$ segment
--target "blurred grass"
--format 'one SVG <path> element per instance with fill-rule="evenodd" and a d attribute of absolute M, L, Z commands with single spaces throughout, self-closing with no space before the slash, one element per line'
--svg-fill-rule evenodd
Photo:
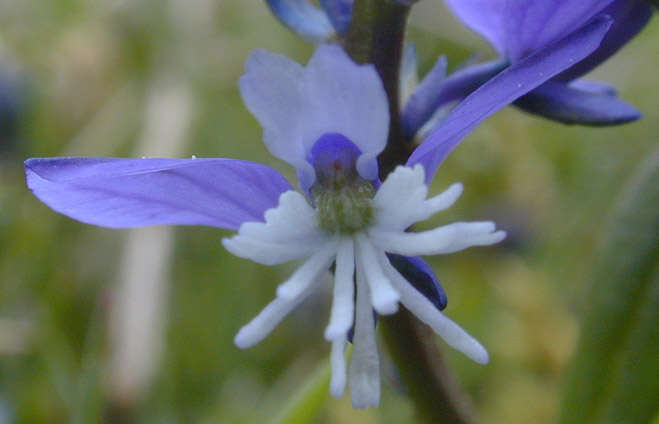
<path fill-rule="evenodd" d="M 23 182 L 22 162 L 26 157 L 66 155 L 131 155 L 144 121 L 145 95 L 151 81 L 164 72 L 190 85 L 196 112 L 187 135 L 187 155 L 249 159 L 271 165 L 293 179 L 293 172 L 268 154 L 261 144 L 261 130 L 241 102 L 236 83 L 248 52 L 263 47 L 305 62 L 312 49 L 279 26 L 261 2 L 199 0 L 157 1 L 26 0 L 0 4 L 0 68 L 16 65 L 28 91 L 20 132 L 0 160 L 0 406 L 19 423 L 64 422 L 80 416 L 79 422 L 101 422 L 109 377 L 106 321 L 126 232 L 85 226 L 54 213 L 31 196 Z M 607 216 L 628 175 L 656 145 L 659 126 L 655 71 L 659 65 L 656 47 L 659 29 L 653 21 L 646 31 L 591 77 L 615 83 L 623 96 L 647 114 L 641 122 L 609 129 L 568 127 L 536 119 L 509 107 L 481 125 L 443 165 L 432 188 L 435 193 L 455 181 L 465 182 L 465 194 L 455 207 L 430 221 L 427 226 L 457 219 L 494 219 L 515 237 L 498 248 L 478 248 L 431 260 L 450 297 L 447 313 L 483 342 L 492 354 L 492 362 L 484 368 L 447 349 L 450 363 L 473 398 L 483 423 L 549 423 L 556 417 L 563 369 L 575 346 L 578 319 L 588 307 L 586 282 Z M 181 228 L 176 231 L 163 355 L 151 385 L 134 410 L 135 423 L 217 422 L 250 423 L 273 417 L 294 395 L 330 352 L 321 335 L 328 317 L 328 292 L 312 298 L 281 324 L 269 338 L 254 348 L 242 352 L 231 343 L 236 332 L 272 298 L 276 284 L 288 275 L 292 266 L 265 267 L 228 255 L 219 240 L 230 233 L 210 228 Z M 422 1 L 411 17 L 415 25 L 409 34 L 416 42 L 422 65 L 426 70 L 440 52 L 447 53 L 453 65 L 467 58 L 474 49 L 488 52 L 486 45 L 452 20 L 434 3 Z M 385 356 L 382 405 L 378 410 L 353 411 L 347 398 L 329 399 L 314 423 L 414 423 L 411 404 Z"/>
<path fill-rule="evenodd" d="M 561 419 L 562 423 L 600 422 L 605 423 L 630 423 L 649 422 L 659 407 L 659 369 L 655 360 L 659 355 L 659 334 L 656 327 L 659 310 L 659 275 L 657 271 L 657 260 L 659 256 L 659 187 L 655 184 L 659 178 L 659 150 L 655 150 L 633 175 L 620 196 L 611 219 L 607 226 L 609 230 L 605 242 L 599 250 L 599 257 L 595 265 L 589 294 L 590 308 L 582 323 L 583 333 L 567 376 Z"/>

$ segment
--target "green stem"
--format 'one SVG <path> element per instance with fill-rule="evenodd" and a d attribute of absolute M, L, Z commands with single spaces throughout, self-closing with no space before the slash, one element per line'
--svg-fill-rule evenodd
<path fill-rule="evenodd" d="M 436 342 L 436 337 L 432 330 L 420 321 L 406 309 L 402 308 L 395 316 L 387 317 L 381 317 L 380 321 L 389 354 L 395 363 L 411 399 L 415 403 L 416 413 L 420 422 L 435 423 L 466 424 L 474 423 L 471 400 L 461 388 L 443 358 L 443 354 Z"/>
<path fill-rule="evenodd" d="M 322 364 L 312 373 L 307 381 L 300 389 L 284 406 L 279 414 L 275 415 L 270 424 L 300 424 L 316 422 L 320 413 L 327 402 L 328 394 L 328 387 L 330 383 L 330 364 L 327 362 Z"/>
<path fill-rule="evenodd" d="M 381 176 L 387 176 L 397 165 L 405 163 L 412 151 L 413 147 L 403 136 L 400 121 L 400 107 L 399 93 L 400 71 L 406 25 L 410 7 L 391 0 L 355 0 L 353 7 L 353 13 L 352 22 L 344 42 L 344 47 L 356 63 L 372 63 L 376 68 L 382 80 L 389 101 L 390 123 L 389 135 L 386 149 L 379 157 L 380 172 Z"/>
<path fill-rule="evenodd" d="M 470 399 L 460 388 L 445 362 L 431 330 L 402 307 L 397 316 L 385 317 L 380 321 L 388 348 L 415 405 L 419 418 L 430 423 L 470 424 L 474 422 Z M 397 165 L 404 164 L 415 147 L 402 135 L 400 119 L 399 81 L 405 31 L 410 6 L 391 0 L 355 0 L 351 26 L 343 42 L 345 49 L 357 63 L 372 63 L 377 69 L 388 97 L 390 113 L 390 126 L 387 147 L 378 159 L 381 177 L 388 175 Z"/>

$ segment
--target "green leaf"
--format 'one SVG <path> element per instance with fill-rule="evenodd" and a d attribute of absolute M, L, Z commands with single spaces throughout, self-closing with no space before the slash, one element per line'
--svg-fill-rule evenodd
<path fill-rule="evenodd" d="M 601 423 L 632 424 L 648 423 L 656 413 L 659 402 L 659 368 L 656 363 L 659 356 L 659 267 L 657 263 L 659 256 L 659 160 L 658 149 L 633 177 L 621 197 L 609 226 L 603 230 L 607 236 L 596 260 L 590 294 L 585 302 L 587 306 L 575 355 L 567 376 L 560 423 L 565 424 Z"/>
<path fill-rule="evenodd" d="M 644 307 L 641 312 L 636 326 L 631 335 L 621 366 L 621 373 L 603 415 L 602 423 L 645 423 L 650 421 L 659 408 L 659 324 L 659 271 L 659 267 L 656 267 L 649 294 Z"/>
<path fill-rule="evenodd" d="M 329 389 L 330 375 L 330 368 L 329 363 L 322 363 L 310 376 L 308 380 L 283 408 L 280 414 L 275 417 L 271 422 L 273 424 L 307 424 L 317 422 L 316 418 L 327 401 Z"/>
<path fill-rule="evenodd" d="M 90 318 L 86 336 L 78 382 L 78 387 L 69 422 L 71 424 L 96 423 L 102 422 L 103 399 L 104 395 L 102 385 L 102 375 L 101 358 L 104 345 L 104 338 L 105 330 L 101 306 L 99 302 L 94 309 Z"/>

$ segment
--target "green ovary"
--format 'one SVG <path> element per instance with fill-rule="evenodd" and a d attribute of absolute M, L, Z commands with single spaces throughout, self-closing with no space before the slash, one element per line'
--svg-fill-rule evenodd
<path fill-rule="evenodd" d="M 317 186 L 312 189 L 313 196 L 316 203 L 319 226 L 325 231 L 331 234 L 353 234 L 365 229 L 372 224 L 374 216 L 373 207 L 371 201 L 375 194 L 372 184 L 364 180 L 358 179 L 346 184 L 333 184 L 329 187 L 325 186 Z"/>

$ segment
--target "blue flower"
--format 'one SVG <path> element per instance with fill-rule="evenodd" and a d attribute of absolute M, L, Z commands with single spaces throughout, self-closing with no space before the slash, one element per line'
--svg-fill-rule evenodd
<path fill-rule="evenodd" d="M 517 106 L 528 112 L 568 124 L 609 125 L 624 123 L 638 119 L 641 115 L 634 107 L 617 98 L 615 89 L 608 85 L 583 81 L 579 78 L 606 60 L 631 39 L 646 25 L 652 15 L 652 8 L 647 2 L 640 0 L 586 0 L 578 2 L 566 0 L 446 0 L 454 12 L 464 23 L 487 39 L 500 55 L 500 59 L 458 71 L 441 83 L 439 89 L 419 91 L 404 113 L 405 132 L 410 136 L 414 135 L 438 107 L 465 96 L 507 66 L 513 66 L 531 55 L 552 51 L 566 38 L 587 30 L 592 23 L 607 16 L 613 20 L 610 29 L 599 47 L 582 60 L 573 59 L 573 65 L 515 102 Z"/>
<path fill-rule="evenodd" d="M 311 42 L 318 43 L 325 42 L 345 33 L 348 29 L 351 18 L 353 0 L 320 0 L 321 9 L 312 4 L 309 0 L 265 0 L 273 13 L 281 22 L 295 33 Z"/>
<path fill-rule="evenodd" d="M 27 184 L 37 197 L 54 210 L 86 223 L 115 228 L 155 225 L 203 225 L 237 230 L 237 234 L 222 241 L 233 254 L 268 265 L 303 259 L 303 264 L 277 290 L 277 296 L 260 314 L 238 332 L 235 343 L 244 348 L 259 342 L 324 279 L 331 264 L 335 263 L 333 304 L 325 336 L 332 344 L 332 395 L 341 396 L 348 380 L 355 407 L 371 407 L 379 402 L 379 362 L 375 341 L 373 308 L 379 314 L 394 314 L 400 302 L 431 327 L 449 344 L 480 363 L 488 362 L 487 350 L 440 311 L 446 300 L 428 266 L 415 256 L 451 253 L 471 246 L 495 244 L 506 235 L 489 222 L 458 222 L 423 232 L 405 232 L 408 227 L 450 206 L 459 196 L 463 187 L 458 184 L 429 199 L 427 184 L 444 158 L 474 126 L 490 115 L 568 67 L 571 59 L 580 59 L 591 53 L 599 44 L 610 23 L 602 21 L 560 45 L 551 54 L 528 57 L 494 77 L 462 102 L 411 156 L 406 165 L 398 167 L 380 183 L 377 158 L 386 146 L 389 124 L 387 97 L 373 65 L 356 66 L 339 46 L 319 46 L 306 68 L 280 55 L 257 50 L 249 57 L 240 85 L 244 101 L 263 127 L 263 141 L 270 152 L 296 168 L 301 192 L 296 191 L 278 172 L 261 164 L 231 159 L 147 159 L 69 158 L 30 159 L 25 162 Z M 354 352 L 347 378 L 344 350 L 349 333 L 354 325 Z"/>

